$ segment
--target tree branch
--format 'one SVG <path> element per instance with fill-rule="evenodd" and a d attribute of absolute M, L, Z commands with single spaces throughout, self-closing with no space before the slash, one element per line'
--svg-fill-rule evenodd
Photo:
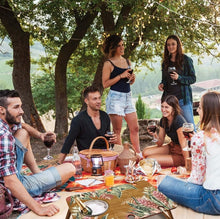
<path fill-rule="evenodd" d="M 103 3 L 101 6 L 101 18 L 103 23 L 104 31 L 107 32 L 111 32 L 115 30 L 115 26 L 114 21 L 113 12 L 108 10 L 106 9 L 108 9 L 107 4 L 108 3 L 104 2 Z"/>

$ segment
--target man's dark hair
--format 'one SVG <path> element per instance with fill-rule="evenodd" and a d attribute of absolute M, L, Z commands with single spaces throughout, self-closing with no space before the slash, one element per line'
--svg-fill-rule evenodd
<path fill-rule="evenodd" d="M 94 86 L 90 86 L 86 88 L 85 88 L 83 92 L 83 95 L 84 99 L 87 98 L 89 93 L 100 92 L 101 93 L 99 88 Z"/>
<path fill-rule="evenodd" d="M 0 106 L 5 107 L 3 108 L 7 108 L 8 104 L 8 103 L 7 99 L 13 97 L 11 98 L 16 97 L 20 97 L 19 93 L 15 90 L 11 90 L 8 89 L 4 90 L 0 90 Z"/>

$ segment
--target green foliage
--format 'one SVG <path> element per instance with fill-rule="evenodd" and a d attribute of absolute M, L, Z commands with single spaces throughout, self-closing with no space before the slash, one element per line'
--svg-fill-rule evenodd
<path fill-rule="evenodd" d="M 39 75 L 36 74 L 32 76 L 32 90 L 35 103 L 40 115 L 42 115 L 52 110 L 53 114 L 51 115 L 55 116 L 55 100 L 54 85 L 55 87 L 54 80 L 54 73 L 46 72 L 45 66 L 41 66 L 41 71 L 44 70 L 44 73 Z M 74 117 L 73 116 L 74 111 L 79 110 L 81 110 L 80 109 L 82 105 L 81 94 L 84 88 L 90 85 L 94 76 L 94 74 L 87 75 L 83 72 L 85 68 L 78 67 L 76 72 L 75 70 L 74 72 L 74 68 L 69 68 L 67 75 L 67 89 L 68 105 L 68 109 L 70 118 Z M 53 65 L 48 62 L 46 63 L 52 67 L 47 69 L 53 69 Z"/>
<path fill-rule="evenodd" d="M 146 118 L 145 107 L 145 103 L 142 101 L 141 96 L 140 94 L 138 97 L 138 100 L 137 100 L 135 105 L 136 107 L 138 119 L 142 119 Z"/>
<path fill-rule="evenodd" d="M 71 37 L 81 20 L 82 16 L 89 12 L 99 11 L 97 17 L 84 38 L 80 43 L 77 49 L 70 59 L 67 70 L 67 85 L 69 109 L 78 109 L 81 103 L 80 98 L 80 94 L 84 87 L 91 84 L 101 55 L 99 46 L 108 33 L 121 33 L 126 45 L 126 52 L 125 56 L 130 58 L 134 64 L 135 72 L 140 71 L 140 74 L 132 88 L 134 96 L 138 96 L 141 92 L 142 96 L 157 94 L 158 92 L 157 86 L 161 79 L 161 75 L 160 64 L 156 66 L 153 64 L 159 57 L 162 58 L 163 48 L 166 37 L 171 34 L 177 34 L 181 38 L 186 53 L 190 52 L 199 55 L 206 53 L 219 57 L 220 55 L 217 46 L 219 43 L 219 20 L 215 18 L 219 16 L 218 7 L 205 0 L 180 1 L 140 0 L 110 0 L 106 1 L 100 0 L 80 0 L 82 1 L 62 0 L 45 1 L 43 0 L 35 1 L 15 0 L 17 1 L 8 0 L 16 17 L 19 21 L 24 31 L 31 33 L 31 42 L 39 40 L 44 47 L 48 57 L 43 57 L 35 63 L 39 65 L 41 74 L 33 75 L 33 94 L 37 107 L 41 114 L 51 110 L 55 110 L 54 95 L 54 71 L 57 55 L 66 42 L 79 40 L 80 39 Z M 220 74 L 211 72 L 207 65 L 206 71 L 202 72 L 203 69 L 198 69 L 197 81 L 210 77 L 207 73 L 218 78 Z M 114 27 L 104 26 L 102 18 L 108 15 L 113 21 Z M 0 36 L 3 38 L 8 34 L 0 23 Z M 144 65 L 147 67 L 144 71 L 144 75 L 138 67 Z M 159 110 L 155 110 L 149 114 L 155 113 Z M 106 7 L 105 11 L 102 10 Z"/>

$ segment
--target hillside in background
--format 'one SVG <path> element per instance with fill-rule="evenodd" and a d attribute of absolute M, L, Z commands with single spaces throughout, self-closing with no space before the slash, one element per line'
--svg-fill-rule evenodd
<path fill-rule="evenodd" d="M 156 62 L 157 63 L 152 63 L 153 71 L 150 71 L 144 67 L 141 68 L 140 71 L 137 75 L 136 80 L 134 85 L 132 85 L 132 91 L 133 97 L 138 97 L 139 93 L 142 96 L 148 96 L 152 95 L 161 94 L 161 92 L 157 89 L 158 85 L 161 81 L 162 74 L 161 71 L 161 59 Z M 206 58 L 202 59 L 202 64 L 198 64 L 198 62 L 197 57 L 193 56 L 191 56 L 193 60 L 196 73 L 197 81 L 198 82 L 207 80 L 220 78 L 220 64 L 217 60 L 207 56 Z"/>

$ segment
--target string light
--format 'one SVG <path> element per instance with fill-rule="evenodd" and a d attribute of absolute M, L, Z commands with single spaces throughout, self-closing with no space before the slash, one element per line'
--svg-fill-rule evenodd
<path fill-rule="evenodd" d="M 167 10 L 167 14 L 168 16 L 170 12 L 175 13 L 177 15 L 179 15 L 180 19 L 185 18 L 190 20 L 195 21 L 206 24 L 213 26 L 220 27 L 220 25 L 216 24 L 213 24 L 208 21 L 204 18 L 200 20 L 189 17 L 185 15 L 183 15 L 171 9 L 170 9 L 162 4 L 158 2 L 154 1 L 154 3 L 166 9 Z M 210 4 L 217 6 L 220 6 L 220 4 L 217 5 L 211 2 Z"/>

